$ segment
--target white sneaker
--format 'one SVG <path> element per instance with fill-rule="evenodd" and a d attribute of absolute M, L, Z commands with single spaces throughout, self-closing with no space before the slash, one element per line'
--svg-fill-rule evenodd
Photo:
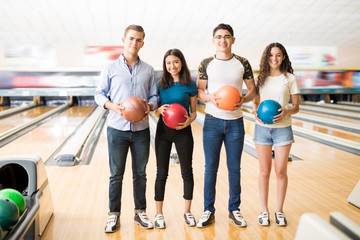
<path fill-rule="evenodd" d="M 185 216 L 184 217 L 186 225 L 191 227 L 196 226 L 196 222 L 194 217 L 192 213 L 187 213 L 183 215 Z"/>
<path fill-rule="evenodd" d="M 275 214 L 276 220 L 276 224 L 279 226 L 283 227 L 287 226 L 287 221 L 284 213 L 282 212 L 276 212 Z"/>
<path fill-rule="evenodd" d="M 263 226 L 269 226 L 270 224 L 269 212 L 261 212 L 261 213 L 258 217 L 259 224 Z"/>
<path fill-rule="evenodd" d="M 105 232 L 108 233 L 112 233 L 117 231 L 117 230 L 120 226 L 119 216 L 115 215 L 110 215 L 106 224 L 105 228 Z"/>
<path fill-rule="evenodd" d="M 159 215 L 156 215 L 154 222 L 155 228 L 162 229 L 166 228 L 166 225 L 164 220 L 164 216 L 161 214 L 157 214 Z"/>
<path fill-rule="evenodd" d="M 151 229 L 153 228 L 153 224 L 152 223 L 149 219 L 145 211 L 138 213 L 135 214 L 134 219 L 135 223 L 141 226 L 142 228 L 147 229 Z"/>
<path fill-rule="evenodd" d="M 235 210 L 229 213 L 229 220 L 235 224 L 236 226 L 241 227 L 246 227 L 247 225 L 247 223 L 241 214 L 239 210 Z"/>
<path fill-rule="evenodd" d="M 198 229 L 199 228 L 203 228 L 208 226 L 215 221 L 215 218 L 214 213 L 207 210 L 206 210 L 201 217 L 197 224 Z"/>

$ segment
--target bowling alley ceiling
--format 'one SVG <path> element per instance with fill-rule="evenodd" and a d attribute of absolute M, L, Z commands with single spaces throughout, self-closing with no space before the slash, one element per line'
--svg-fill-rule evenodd
<path fill-rule="evenodd" d="M 225 0 L 221 1 L 207 0 L 70 0 L 0 0 L 0 45 L 14 44 L 57 45 L 86 45 L 90 46 L 109 45 L 121 45 L 121 38 L 125 27 L 130 24 L 138 24 L 144 27 L 146 34 L 145 42 L 147 47 L 171 47 L 186 48 L 189 52 L 211 47 L 212 30 L 217 24 L 222 22 L 231 24 L 235 30 L 236 44 L 244 46 L 265 46 L 272 41 L 278 41 L 288 46 L 360 46 L 360 0 Z"/>

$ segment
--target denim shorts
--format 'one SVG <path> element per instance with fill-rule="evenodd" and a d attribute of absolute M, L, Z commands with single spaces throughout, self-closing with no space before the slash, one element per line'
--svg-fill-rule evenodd
<path fill-rule="evenodd" d="M 255 130 L 254 137 L 253 139 L 254 143 L 261 145 L 272 145 L 275 147 L 283 146 L 288 145 L 294 142 L 293 131 L 292 133 L 292 128 L 291 126 L 279 128 L 270 128 L 256 124 L 255 125 Z"/>

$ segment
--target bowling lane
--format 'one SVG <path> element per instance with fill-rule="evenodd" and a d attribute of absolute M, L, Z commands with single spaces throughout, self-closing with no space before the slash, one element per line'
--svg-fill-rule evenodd
<path fill-rule="evenodd" d="M 304 121 L 298 120 L 293 120 L 293 125 L 317 132 L 329 135 L 356 142 L 360 143 L 360 134 L 335 128 L 331 127 L 323 126 L 319 124 L 315 124 L 311 122 Z"/>
<path fill-rule="evenodd" d="M 328 117 L 331 116 L 331 117 L 336 116 L 342 117 L 350 119 L 356 119 L 358 122 L 360 119 L 360 113 L 358 112 L 348 111 L 344 109 L 341 110 L 337 109 L 333 109 L 316 106 L 302 105 L 301 103 L 300 108 L 300 110 L 303 111 L 316 112 L 318 113 L 327 115 Z"/>
<path fill-rule="evenodd" d="M 344 122 L 345 123 L 349 123 L 360 124 L 360 120 L 348 118 L 347 117 L 343 117 L 334 115 L 332 115 L 329 113 L 322 113 L 314 112 L 303 110 L 302 110 L 300 106 L 300 113 L 302 113 L 319 117 L 328 118 L 335 120 Z"/>
<path fill-rule="evenodd" d="M 39 106 L 34 108 L 33 108 L 26 111 L 20 112 L 14 115 L 1 119 L 0 120 L 0 132 L 4 132 L 8 130 L 21 125 L 28 122 L 37 117 L 53 109 L 54 109 L 54 107 L 44 106 Z"/>
<path fill-rule="evenodd" d="M 354 105 L 356 104 L 349 105 L 348 103 L 346 104 L 338 104 L 322 103 L 312 102 L 306 101 L 301 104 L 307 106 L 312 106 L 325 108 L 334 109 L 344 110 L 356 112 L 360 112 L 360 104 Z"/>
<path fill-rule="evenodd" d="M 357 182 L 360 169 L 357 156 L 348 153 L 301 137 L 297 137 L 291 152 L 301 157 L 303 161 L 296 161 L 290 162 L 288 167 L 289 185 L 285 205 L 285 211 L 287 215 L 289 224 L 284 231 L 276 226 L 272 220 L 271 227 L 264 228 L 258 226 L 257 217 L 261 209 L 259 200 L 258 187 L 258 163 L 257 159 L 243 151 L 241 166 L 241 181 L 242 187 L 241 200 L 241 212 L 248 222 L 248 226 L 245 230 L 237 228 L 227 221 L 228 217 L 227 205 L 229 188 L 228 183 L 225 148 L 222 148 L 216 188 L 216 218 L 220 220 L 208 228 L 201 230 L 197 228 L 179 227 L 183 225 L 183 194 L 182 181 L 179 164 L 170 164 L 165 197 L 164 212 L 167 223 L 166 231 L 144 230 L 128 219 L 133 219 L 133 198 L 128 196 L 132 196 L 132 182 L 131 159 L 129 153 L 123 183 L 123 191 L 127 197 L 122 198 L 121 226 L 119 231 L 113 234 L 104 234 L 104 225 L 108 216 L 108 190 L 109 172 L 106 137 L 106 128 L 104 128 L 97 145 L 90 165 L 61 168 L 50 166 L 46 166 L 55 209 L 54 216 L 49 223 L 42 238 L 55 240 L 76 238 L 81 239 L 253 239 L 294 239 L 301 215 L 307 212 L 315 212 L 326 220 L 330 211 L 340 211 L 358 223 L 360 212 L 346 202 L 347 197 Z M 201 217 L 203 206 L 204 167 L 205 163 L 202 142 L 202 127 L 194 122 L 192 126 L 194 141 L 193 168 L 195 185 L 192 206 L 192 212 L 197 220 Z M 154 184 L 156 176 L 156 162 L 154 149 L 151 148 L 149 162 L 147 168 L 147 213 L 152 221 L 156 212 L 154 198 Z M 272 170 L 270 183 L 269 206 L 273 212 L 276 205 L 276 181 L 275 174 Z"/>
<path fill-rule="evenodd" d="M 42 157 L 42 161 L 46 161 L 53 153 L 70 135 L 87 116 L 94 110 L 95 106 L 73 106 L 49 121 L 41 125 L 8 144 L 0 148 L 0 156 L 19 154 L 36 154 Z"/>

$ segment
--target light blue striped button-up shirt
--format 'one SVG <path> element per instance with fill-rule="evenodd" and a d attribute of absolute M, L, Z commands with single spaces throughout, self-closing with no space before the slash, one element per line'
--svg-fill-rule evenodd
<path fill-rule="evenodd" d="M 99 82 L 94 96 L 96 103 L 100 106 L 104 107 L 105 103 L 111 99 L 111 102 L 124 102 L 128 97 L 135 96 L 144 99 L 149 103 L 153 103 L 154 109 L 158 107 L 158 99 L 156 81 L 154 78 L 154 70 L 152 66 L 139 59 L 134 66 L 131 74 L 123 54 L 117 59 L 109 64 L 102 70 Z M 109 110 L 108 121 L 108 126 L 119 130 L 126 131 L 130 130 L 133 131 L 138 131 L 143 130 L 149 127 L 149 123 L 148 118 L 143 121 L 133 123 L 128 121 L 116 112 Z"/>

